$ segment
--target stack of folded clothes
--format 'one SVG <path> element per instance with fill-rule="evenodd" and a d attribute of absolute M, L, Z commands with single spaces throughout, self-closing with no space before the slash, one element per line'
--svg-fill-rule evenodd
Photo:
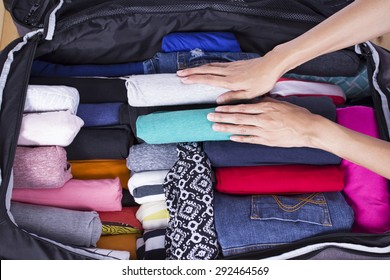
<path fill-rule="evenodd" d="M 26 112 L 58 111 L 69 110 L 66 116 L 52 116 L 72 128 L 61 131 L 63 140 L 50 144 L 40 139 L 29 139 L 38 132 L 28 130 L 37 120 L 24 118 L 26 132 L 21 136 L 19 145 L 56 145 L 46 152 L 45 158 L 55 158 L 62 170 L 29 161 L 42 174 L 58 174 L 54 177 L 27 174 L 29 169 L 22 167 L 15 171 L 15 185 L 34 187 L 39 184 L 40 189 L 14 189 L 12 209 L 16 222 L 24 223 L 26 230 L 60 242 L 86 247 L 90 250 L 114 250 L 125 259 L 214 259 L 248 253 L 322 234 L 346 231 L 382 233 L 390 230 L 390 199 L 386 179 L 323 150 L 308 148 L 283 148 L 230 142 L 230 134 L 212 131 L 212 122 L 207 120 L 207 114 L 215 110 L 217 97 L 228 89 L 201 85 L 184 85 L 174 73 L 178 70 L 214 62 L 228 62 L 260 57 L 258 54 L 242 52 L 235 35 L 227 32 L 186 32 L 169 34 L 162 40 L 162 50 L 148 60 L 111 65 L 61 65 L 36 60 L 33 65 L 30 91 L 42 92 L 43 88 L 77 88 L 80 104 L 69 108 L 33 109 L 26 102 Z M 335 108 L 343 105 L 347 98 L 355 98 L 366 94 L 368 83 L 357 56 L 346 50 L 319 57 L 296 68 L 279 80 L 269 94 L 273 98 L 300 106 L 351 129 L 378 137 L 373 110 L 367 107 Z M 59 226 L 48 219 L 44 229 L 32 229 L 28 219 L 36 212 L 43 216 L 53 208 L 74 212 L 73 216 L 90 213 L 87 217 L 77 218 L 80 224 L 90 219 L 90 227 L 80 225 L 75 232 L 63 234 L 64 225 Z M 72 214 L 55 212 L 54 221 L 72 222 Z M 33 177 L 33 182 L 18 182 L 16 172 L 25 172 L 19 178 Z M 47 104 L 57 104 L 54 94 L 44 98 Z M 44 140 L 54 138 L 44 126 L 42 130 Z M 27 154 L 31 147 L 18 147 L 17 154 Z M 52 228 L 62 230 L 62 235 L 51 236 Z M 76 132 L 72 131 L 80 117 L 82 123 Z M 40 158 L 30 151 L 29 159 Z M 59 104 L 75 104 L 67 100 Z M 246 102 L 261 102 L 261 98 Z"/>

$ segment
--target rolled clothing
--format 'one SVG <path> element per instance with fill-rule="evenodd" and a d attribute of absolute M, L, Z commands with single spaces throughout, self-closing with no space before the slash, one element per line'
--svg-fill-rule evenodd
<path fill-rule="evenodd" d="M 80 98 L 78 90 L 76 88 L 65 86 L 58 86 L 36 85 L 29 85 L 27 89 L 27 93 L 24 108 L 24 112 L 37 112 L 58 111 L 69 110 L 72 114 L 76 113 L 79 103 Z"/>
<path fill-rule="evenodd" d="M 188 105 L 179 105 L 167 106 L 145 107 L 134 107 L 129 105 L 130 111 L 130 125 L 132 133 L 135 135 L 137 130 L 136 127 L 136 122 L 139 116 L 142 116 L 157 112 L 163 112 L 182 111 L 186 110 L 205 109 L 214 108 L 216 104 L 192 104 Z M 136 137 L 137 144 L 138 143 L 143 143 L 144 141 Z"/>
<path fill-rule="evenodd" d="M 12 201 L 41 205 L 56 207 L 74 210 L 95 211 L 121 211 L 122 209 L 121 201 L 122 197 L 122 190 L 119 179 L 82 180 L 71 179 L 62 188 L 48 189 L 13 189 L 12 196 Z"/>
<path fill-rule="evenodd" d="M 130 253 L 130 259 L 135 261 L 136 257 L 136 240 L 142 235 L 140 234 L 122 234 L 120 235 L 107 235 L 101 236 L 96 245 L 96 247 L 102 249 L 113 250 L 126 251 Z"/>
<path fill-rule="evenodd" d="M 215 192 L 214 197 L 214 210 L 215 224 L 219 243 L 222 249 L 222 253 L 225 257 L 262 250 L 322 234 L 342 232 L 350 232 L 353 222 L 353 212 L 344 199 L 343 195 L 339 192 L 313 193 L 290 196 L 267 195 L 255 196 L 234 196 Z"/>
<path fill-rule="evenodd" d="M 41 206 L 15 202 L 11 202 L 11 212 L 17 225 L 21 228 L 36 235 L 50 239 L 67 245 L 84 246 L 95 246 L 101 235 L 102 227 L 98 214 L 95 211 L 89 212 L 70 210 L 53 207 Z"/>
<path fill-rule="evenodd" d="M 230 133 L 215 132 L 212 128 L 213 123 L 207 119 L 207 115 L 215 111 L 215 108 L 188 110 L 168 112 L 158 112 L 138 117 L 136 123 L 136 137 L 149 144 L 163 144 L 168 143 L 191 142 L 218 141 L 229 140 L 231 135 Z M 285 101 L 305 108 L 315 114 L 318 114 L 332 121 L 336 121 L 336 111 L 335 106 L 330 98 L 326 97 L 301 97 L 289 96 L 291 97 L 280 98 L 277 100 Z"/>
<path fill-rule="evenodd" d="M 112 78 L 65 78 L 67 77 L 61 78 L 35 77 L 31 77 L 29 83 L 35 85 L 63 85 L 76 88 L 78 90 L 80 99 L 80 103 L 104 103 L 115 102 L 128 103 L 127 92 L 124 79 Z"/>
<path fill-rule="evenodd" d="M 138 238 L 136 243 L 137 249 L 137 259 L 142 260 L 166 260 L 166 252 L 164 244 L 165 244 L 165 229 L 157 229 L 155 230 L 150 230 L 144 231 L 143 235 L 139 238 Z"/>
<path fill-rule="evenodd" d="M 341 163 L 341 158 L 333 154 L 323 150 L 312 148 L 301 147 L 297 148 L 291 148 L 273 147 L 262 145 L 258 145 L 228 141 L 209 141 L 203 143 L 204 149 L 213 167 L 255 166 L 270 165 L 302 164 L 315 165 L 337 165 Z"/>
<path fill-rule="evenodd" d="M 140 231 L 142 230 L 142 225 L 138 220 L 136 217 L 136 212 L 138 211 L 139 207 L 137 206 L 135 207 L 123 207 L 121 211 L 105 211 L 107 212 L 99 211 L 98 213 L 101 221 L 103 225 L 121 225 L 129 227 L 131 227 Z"/>
<path fill-rule="evenodd" d="M 169 219 L 169 215 L 165 201 L 158 201 L 152 202 L 142 204 L 139 208 L 136 214 L 136 218 L 141 222 L 144 230 L 148 230 L 161 229 L 161 228 L 166 229 L 168 224 Z"/>
<path fill-rule="evenodd" d="M 70 145 L 80 130 L 84 123 L 80 118 L 74 115 L 69 111 L 57 111 L 55 112 L 35 113 L 23 114 L 22 122 L 18 141 L 18 145 L 25 146 L 60 146 L 65 147 Z"/>
<path fill-rule="evenodd" d="M 51 63 L 44 61 L 36 60 L 33 62 L 31 74 L 33 76 L 58 77 L 92 77 L 96 76 L 109 77 L 118 77 L 131 74 L 143 74 L 144 72 L 143 62 L 135 62 L 118 64 L 100 65 L 91 64 L 71 65 L 57 64 Z"/>
<path fill-rule="evenodd" d="M 126 184 L 126 188 L 125 190 L 122 185 L 122 200 L 121 203 L 123 207 L 127 207 L 138 206 L 140 205 L 134 201 L 134 198 L 130 193 L 127 188 L 127 182 Z"/>
<path fill-rule="evenodd" d="M 200 84 L 183 84 L 180 79 L 176 74 L 151 74 L 149 75 L 135 75 L 131 76 L 126 79 L 126 86 L 128 94 L 128 101 L 131 106 L 138 107 L 164 106 L 205 103 L 215 103 L 218 96 L 228 91 L 228 89 Z"/>
<path fill-rule="evenodd" d="M 13 168 L 14 180 L 14 188 L 58 188 L 63 186 L 66 182 L 72 178 L 70 164 L 67 163 L 67 158 L 65 149 L 58 146 L 28 147 L 18 146 L 16 149 Z"/>
<path fill-rule="evenodd" d="M 139 204 L 158 201 L 165 201 L 165 194 L 163 190 L 163 183 L 166 176 L 169 170 L 157 170 L 155 171 L 146 171 L 137 173 L 133 173 L 128 183 L 128 188 L 135 201 Z"/>
<path fill-rule="evenodd" d="M 129 148 L 134 140 L 131 136 L 130 128 L 126 125 L 115 125 L 117 126 L 94 127 L 82 128 L 73 141 L 66 149 L 69 160 L 79 160 L 102 159 L 126 159 L 128 156 Z"/>
<path fill-rule="evenodd" d="M 207 115 L 215 111 L 215 107 L 209 109 L 205 109 L 165 112 L 158 112 L 143 116 L 138 117 L 136 124 L 136 129 L 137 137 L 149 144 L 160 144 L 186 142 L 193 142 L 225 140 L 229 140 L 231 134 L 229 133 L 216 132 L 212 128 L 213 123 L 207 119 Z"/>
<path fill-rule="evenodd" d="M 292 194 L 318 192 L 330 192 L 341 191 L 344 186 L 344 178 L 343 173 L 339 166 L 333 165 L 324 166 L 304 165 L 280 165 L 276 166 L 259 166 L 237 167 L 224 167 L 215 169 L 216 181 L 216 189 L 220 192 L 232 194 Z"/>
<path fill-rule="evenodd" d="M 98 160 L 75 160 L 69 161 L 71 167 L 71 171 L 74 179 L 86 180 L 93 179 L 115 179 L 117 176 L 120 180 L 122 188 L 127 189 L 127 184 L 130 177 L 130 170 L 126 166 L 126 160 Z"/>
<path fill-rule="evenodd" d="M 345 183 L 344 194 L 347 202 L 352 208 L 355 214 L 355 219 L 353 227 L 353 232 L 370 233 L 384 233 L 390 231 L 390 195 L 387 179 L 365 168 L 347 160 L 342 159 L 341 166 L 345 173 Z M 341 125 L 358 132 L 377 138 L 379 137 L 378 127 L 377 126 L 374 109 L 362 106 L 354 106 L 350 107 L 337 109 L 337 122 Z"/>
<path fill-rule="evenodd" d="M 176 148 L 176 144 L 166 144 L 152 145 L 144 143 L 140 144 L 131 146 L 129 151 L 129 155 L 126 161 L 127 167 L 134 172 L 138 172 L 160 170 L 168 170 L 174 165 L 177 160 Z"/>
<path fill-rule="evenodd" d="M 346 96 L 343 90 L 338 86 L 333 84 L 321 82 L 314 82 L 299 80 L 285 78 L 281 78 L 275 83 L 274 87 L 270 90 L 270 94 L 277 97 L 280 96 L 286 97 L 289 96 L 326 96 L 332 99 L 333 103 L 337 105 L 344 104 L 346 100 Z"/>
<path fill-rule="evenodd" d="M 130 118 L 129 107 L 127 104 L 119 103 L 91 103 L 87 104 L 80 104 L 77 110 L 77 116 L 81 118 L 84 122 L 84 127 L 109 126 L 123 124 L 130 124 Z"/>
<path fill-rule="evenodd" d="M 190 51 L 196 49 L 200 49 L 204 51 L 227 52 L 240 52 L 241 50 L 239 43 L 236 38 L 234 33 L 228 32 L 178 32 L 165 35 L 162 40 L 162 44 L 161 48 L 163 52 Z"/>
<path fill-rule="evenodd" d="M 357 75 L 347 77 L 345 76 L 337 76 L 325 77 L 310 75 L 301 75 L 293 73 L 286 73 L 283 77 L 295 79 L 302 80 L 317 82 L 331 83 L 339 86 L 343 91 L 346 95 L 349 100 L 354 99 L 361 99 L 359 98 L 370 96 L 370 91 L 369 80 L 367 71 L 368 67 L 363 61 L 361 61 L 359 67 Z"/>

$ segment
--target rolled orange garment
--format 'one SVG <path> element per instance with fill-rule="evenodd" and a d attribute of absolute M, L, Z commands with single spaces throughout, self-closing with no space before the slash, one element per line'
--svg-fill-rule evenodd
<path fill-rule="evenodd" d="M 122 188 L 127 189 L 127 185 L 130 177 L 130 171 L 126 165 L 126 160 L 113 160 L 97 159 L 95 160 L 72 160 L 68 162 L 71 164 L 71 172 L 74 179 L 86 180 L 93 179 L 107 179 L 119 177 L 121 184 Z"/>
<path fill-rule="evenodd" d="M 113 235 L 101 236 L 96 246 L 97 248 L 113 250 L 127 251 L 130 252 L 130 259 L 134 260 L 137 259 L 136 250 L 136 240 L 142 235 L 140 234 L 125 234 L 123 235 Z"/>

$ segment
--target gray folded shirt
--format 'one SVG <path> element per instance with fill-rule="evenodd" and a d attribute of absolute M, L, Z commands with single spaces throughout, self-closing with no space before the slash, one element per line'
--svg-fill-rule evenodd
<path fill-rule="evenodd" d="M 132 146 L 129 151 L 129 155 L 127 159 L 127 167 L 133 172 L 138 172 L 158 170 L 168 170 L 175 164 L 177 160 L 176 143 L 172 144 L 148 144 L 145 143 L 141 144 Z"/>
<path fill-rule="evenodd" d="M 67 245 L 86 246 L 86 247 L 95 246 L 101 235 L 102 231 L 102 224 L 97 212 L 93 211 L 85 212 L 52 207 L 12 202 L 11 207 L 11 212 L 17 225 L 21 228 L 27 231 L 35 234 Z"/>

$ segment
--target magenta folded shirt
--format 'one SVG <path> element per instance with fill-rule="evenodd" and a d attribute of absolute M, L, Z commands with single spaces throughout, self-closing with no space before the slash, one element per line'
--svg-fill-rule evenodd
<path fill-rule="evenodd" d="M 16 151 L 13 168 L 14 178 L 14 188 L 58 188 L 63 186 L 66 182 L 72 178 L 70 166 L 67 162 L 67 156 L 64 148 L 57 146 L 31 147 L 27 147 L 17 146 Z"/>
<path fill-rule="evenodd" d="M 122 209 L 121 201 L 122 197 L 122 189 L 119 178 L 113 179 L 81 180 L 71 179 L 63 187 L 52 189 L 13 189 L 12 196 L 12 200 L 19 202 L 56 207 L 75 210 L 102 211 L 121 211 Z"/>
<path fill-rule="evenodd" d="M 341 165 L 344 171 L 345 185 L 343 190 L 347 203 L 352 207 L 355 217 L 355 221 L 352 229 L 354 232 L 371 233 L 383 233 L 390 230 L 390 197 L 387 179 L 365 168 L 355 164 L 347 160 L 342 160 Z M 378 138 L 378 134 L 379 136 L 373 108 L 361 106 L 355 106 L 351 107 L 337 109 L 337 122 L 341 125 L 348 128 L 367 135 Z"/>

